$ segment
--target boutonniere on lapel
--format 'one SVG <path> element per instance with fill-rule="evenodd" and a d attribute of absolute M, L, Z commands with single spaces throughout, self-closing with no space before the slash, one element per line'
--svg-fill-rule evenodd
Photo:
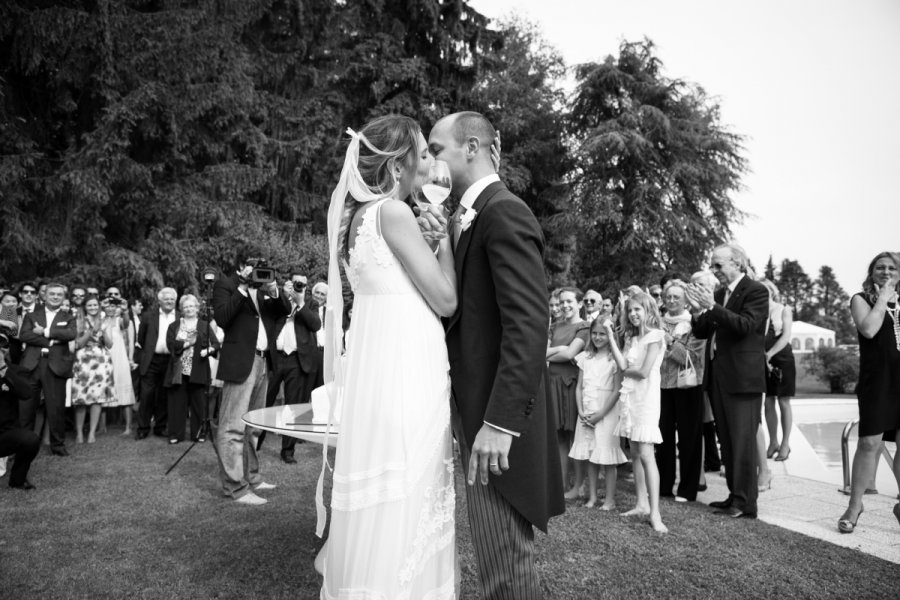
<path fill-rule="evenodd" d="M 470 227 L 477 216 L 477 211 L 471 208 L 465 210 L 459 217 L 460 231 L 466 231 Z"/>

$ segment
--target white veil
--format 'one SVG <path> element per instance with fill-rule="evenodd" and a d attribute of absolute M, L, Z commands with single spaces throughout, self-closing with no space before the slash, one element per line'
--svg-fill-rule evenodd
<path fill-rule="evenodd" d="M 394 189 L 387 192 L 373 190 L 365 183 L 358 169 L 360 143 L 364 143 L 372 152 L 383 155 L 387 154 L 372 146 L 363 135 L 349 128 L 345 131 L 351 138 L 346 153 L 339 181 L 331 197 L 327 220 L 329 257 L 328 288 L 325 317 L 324 382 L 329 399 L 329 414 L 323 446 L 323 464 L 316 490 L 317 523 L 316 534 L 322 538 L 326 520 L 323 488 L 325 471 L 330 467 L 327 460 L 328 444 L 336 406 L 343 399 L 343 365 L 341 359 L 342 348 L 343 294 L 340 273 L 340 229 L 345 210 L 345 203 L 348 192 L 355 201 L 366 203 L 389 197 L 394 193 Z"/>

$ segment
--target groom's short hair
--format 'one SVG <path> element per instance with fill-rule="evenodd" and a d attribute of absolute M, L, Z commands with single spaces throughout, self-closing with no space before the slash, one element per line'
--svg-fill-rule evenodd
<path fill-rule="evenodd" d="M 469 137 L 478 137 L 480 145 L 489 147 L 496 136 L 496 132 L 489 120 L 481 114 L 473 111 L 464 111 L 457 114 L 455 119 L 452 124 L 452 128 L 454 138 L 457 143 L 462 145 Z"/>

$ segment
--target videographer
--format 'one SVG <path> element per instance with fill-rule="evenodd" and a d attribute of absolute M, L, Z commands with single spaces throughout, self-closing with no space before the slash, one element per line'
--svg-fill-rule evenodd
<path fill-rule="evenodd" d="M 0 457 L 15 455 L 14 463 L 10 471 L 9 487 L 27 490 L 35 489 L 33 485 L 28 481 L 27 476 L 30 466 L 40 447 L 40 437 L 31 430 L 18 426 L 18 410 L 20 401 L 31 398 L 32 390 L 29 380 L 20 370 L 18 366 L 9 363 L 8 346 L 2 343 L 12 332 L 12 328 L 3 328 L 0 332 L 0 390 Z"/>
<path fill-rule="evenodd" d="M 290 281 L 285 282 L 283 292 L 291 301 L 292 308 L 290 314 L 276 323 L 276 350 L 272 354 L 273 373 L 269 380 L 266 405 L 273 406 L 280 384 L 284 384 L 284 405 L 309 402 L 309 396 L 304 396 L 309 380 L 315 376 L 317 343 L 316 332 L 321 328 L 321 321 L 317 313 L 318 304 L 312 297 L 306 302 L 307 276 L 297 273 L 292 273 Z M 293 456 L 297 439 L 289 436 L 282 436 L 281 460 L 288 464 L 297 463 Z"/>
<path fill-rule="evenodd" d="M 216 323 L 224 332 L 224 340 L 220 354 L 218 378 L 224 381 L 216 441 L 220 464 L 220 477 L 224 494 L 243 504 L 262 505 L 267 501 L 253 492 L 275 488 L 261 480 L 256 447 L 259 430 L 245 426 L 241 418 L 245 412 L 265 407 L 269 351 L 275 347 L 275 321 L 289 314 L 291 306 L 288 298 L 279 291 L 273 272 L 262 259 L 246 258 L 239 261 L 235 274 L 217 279 L 213 291 L 213 310 Z"/>

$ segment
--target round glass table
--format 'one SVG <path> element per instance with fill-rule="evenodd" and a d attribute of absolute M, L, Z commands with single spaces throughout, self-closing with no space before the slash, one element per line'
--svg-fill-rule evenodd
<path fill-rule="evenodd" d="M 326 425 L 318 423 L 313 423 L 312 416 L 311 403 L 298 404 L 268 407 L 247 412 L 241 417 L 247 425 L 267 431 L 321 444 L 325 438 Z M 337 426 L 332 425 L 328 440 L 329 446 L 335 447 L 337 443 Z"/>

